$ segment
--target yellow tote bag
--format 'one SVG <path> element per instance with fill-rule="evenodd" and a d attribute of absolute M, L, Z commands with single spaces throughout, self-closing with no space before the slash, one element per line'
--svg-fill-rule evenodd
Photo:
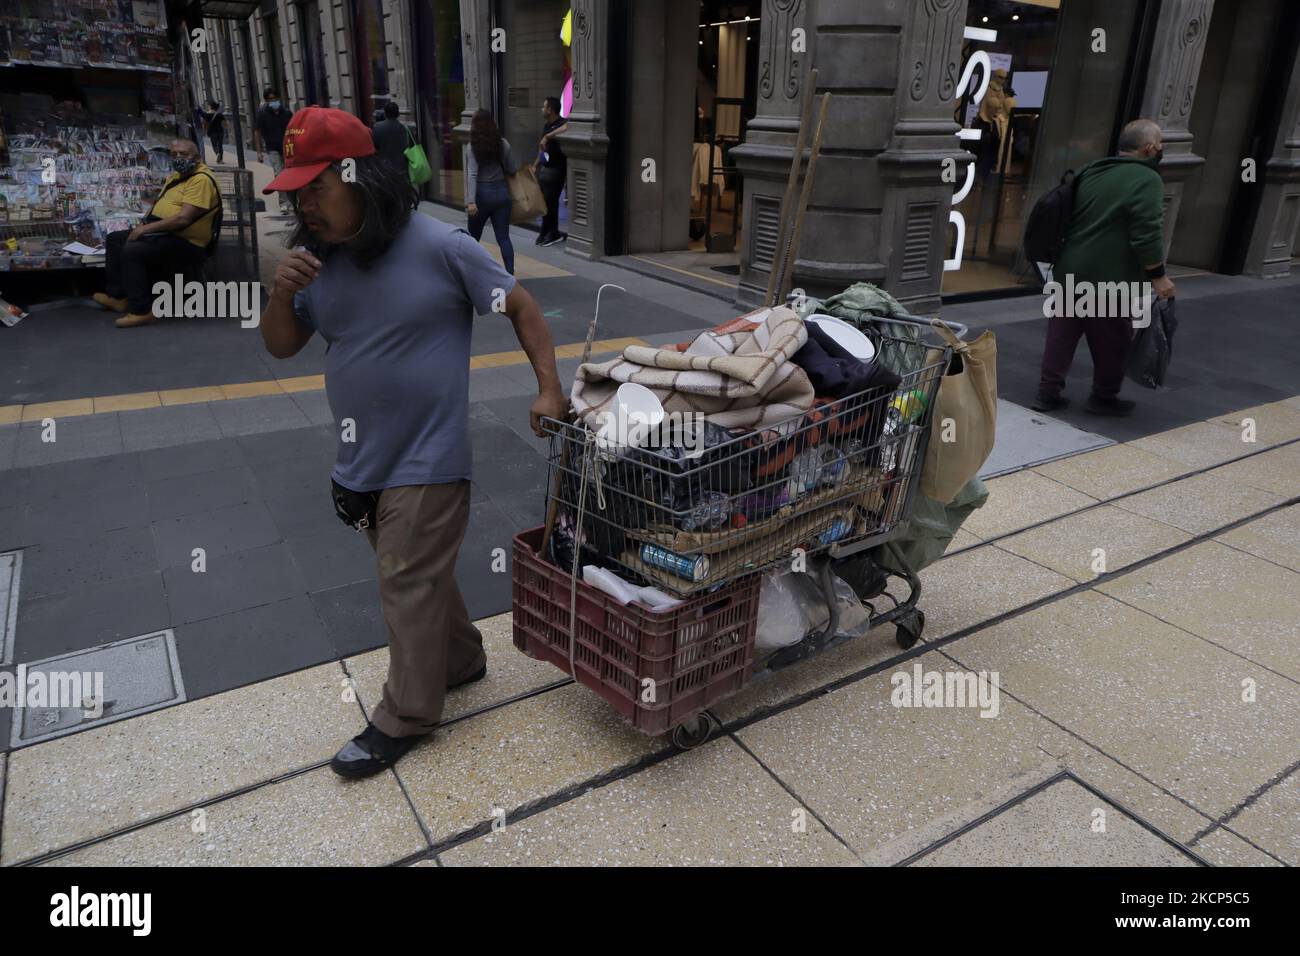
<path fill-rule="evenodd" d="M 919 492 L 944 504 L 951 502 L 970 479 L 976 476 L 992 451 L 995 439 L 997 408 L 996 339 L 992 331 L 985 331 L 972 342 L 963 342 L 945 326 L 935 322 L 934 329 L 953 349 L 953 358 L 939 384 Z M 933 352 L 927 363 L 937 361 L 941 353 Z"/>

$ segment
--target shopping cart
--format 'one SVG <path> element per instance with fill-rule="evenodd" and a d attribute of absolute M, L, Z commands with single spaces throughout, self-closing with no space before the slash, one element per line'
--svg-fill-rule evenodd
<path fill-rule="evenodd" d="M 548 502 L 556 516 L 554 526 L 518 535 L 514 549 L 514 635 L 516 646 L 531 656 L 550 661 L 608 700 L 635 726 L 648 733 L 672 731 L 674 743 L 683 748 L 700 744 L 714 728 L 705 708 L 766 675 L 849 639 L 840 633 L 834 570 L 854 561 L 863 583 L 855 588 L 870 613 L 868 630 L 892 622 L 900 647 L 911 648 L 924 628 L 919 579 L 893 543 L 908 521 L 926 453 L 937 390 L 953 354 L 948 346 L 923 340 L 930 318 L 863 323 L 876 349 L 876 373 L 869 387 L 834 401 L 820 401 L 805 414 L 754 431 L 732 432 L 697 418 L 672 419 L 628 436 L 548 418 Z M 828 623 L 754 665 L 760 575 L 783 565 L 815 575 L 829 610 Z M 614 570 L 632 588 L 652 588 L 681 602 L 661 612 L 621 601 L 581 580 L 587 564 Z M 910 592 L 901 601 L 885 590 L 890 575 L 903 578 Z M 887 569 L 869 556 L 882 546 L 891 552 Z M 893 605 L 877 612 L 875 598 Z"/>

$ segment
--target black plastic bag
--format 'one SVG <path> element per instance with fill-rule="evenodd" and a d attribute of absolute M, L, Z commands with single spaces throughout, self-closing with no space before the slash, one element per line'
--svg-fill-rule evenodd
<path fill-rule="evenodd" d="M 1177 325 L 1174 299 L 1157 299 L 1153 307 L 1149 325 L 1138 330 L 1129 350 L 1126 373 L 1131 380 L 1144 387 L 1154 389 L 1163 386 L 1172 354 L 1172 344 Z"/>

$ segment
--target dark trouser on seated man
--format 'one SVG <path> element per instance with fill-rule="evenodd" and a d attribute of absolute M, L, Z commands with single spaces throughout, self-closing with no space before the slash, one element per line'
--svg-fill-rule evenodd
<path fill-rule="evenodd" d="M 122 230 L 109 234 L 106 240 L 105 289 L 112 308 L 134 315 L 149 315 L 152 319 L 153 285 L 159 281 L 170 282 L 176 274 L 189 272 L 202 260 L 203 250 L 177 235 L 159 235 L 130 240 L 131 230 Z"/>

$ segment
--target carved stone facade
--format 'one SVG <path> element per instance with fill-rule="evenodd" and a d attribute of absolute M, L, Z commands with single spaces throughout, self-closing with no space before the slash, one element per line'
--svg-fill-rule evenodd
<path fill-rule="evenodd" d="M 1184 184 L 1205 160 L 1195 153 L 1193 137 L 1188 127 L 1215 0 L 1162 0 L 1142 101 L 1141 115 L 1156 121 L 1162 127 L 1165 154 L 1159 170 L 1165 181 L 1165 240 L 1168 249 L 1180 206 Z"/>
<path fill-rule="evenodd" d="M 954 237 L 949 218 L 958 184 L 940 178 L 946 159 L 965 160 L 952 113 L 963 73 L 962 50 L 969 0 L 762 0 L 760 30 L 755 39 L 757 112 L 731 155 L 744 180 L 737 302 L 751 306 L 762 298 L 775 254 L 780 204 L 790 166 L 808 68 L 818 68 L 818 92 L 833 93 L 830 121 L 793 273 L 795 286 L 814 294 L 835 291 L 857 280 L 879 283 L 917 312 L 936 310 Z M 686 6 L 675 0 L 572 0 L 573 107 L 562 143 L 568 156 L 569 254 L 598 259 L 617 247 L 637 251 L 671 247 L 668 237 L 681 231 L 676 199 L 680 184 L 665 179 L 657 192 L 631 194 L 647 142 L 662 128 L 660 152 L 678 153 L 677 102 L 684 82 L 673 70 L 694 69 L 693 41 L 685 39 Z M 1160 122 L 1165 138 L 1166 229 L 1174 230 L 1186 182 L 1206 161 L 1189 127 L 1216 0 L 1161 0 L 1142 79 L 1135 80 L 1136 112 Z M 1258 167 L 1264 193 L 1250 236 L 1247 272 L 1265 276 L 1288 274 L 1300 224 L 1300 65 L 1292 69 L 1278 136 Z M 500 55 L 490 49 L 497 0 L 458 0 L 466 108 L 455 131 L 463 143 L 471 114 L 500 96 Z M 348 0 L 318 0 L 332 104 L 353 111 Z M 411 114 L 417 51 L 410 50 L 411 0 L 384 0 L 391 89 L 407 117 Z M 288 100 L 299 104 L 303 88 L 300 14 L 304 7 L 290 0 L 266 0 L 276 12 Z M 268 79 L 267 31 L 260 13 L 253 15 L 251 63 L 236 50 L 236 72 L 254 70 L 257 91 Z M 647 74 L 665 98 L 656 108 L 610 113 L 630 98 L 626 83 L 645 83 Z M 621 205 L 625 232 L 638 229 L 635 242 L 606 234 L 609 204 Z M 664 37 L 648 37 L 656 22 L 663 24 Z M 647 214 L 657 202 L 663 215 Z M 224 63 L 212 63 L 219 78 Z"/>
<path fill-rule="evenodd" d="M 607 193 L 610 138 L 608 134 L 608 41 L 608 0 L 574 0 L 572 7 L 572 36 L 571 51 L 574 80 L 573 106 L 568 119 L 568 132 L 560 138 L 568 159 L 569 237 L 566 244 L 566 252 L 586 259 L 599 258 L 604 254 L 605 244 L 604 200 Z"/>

